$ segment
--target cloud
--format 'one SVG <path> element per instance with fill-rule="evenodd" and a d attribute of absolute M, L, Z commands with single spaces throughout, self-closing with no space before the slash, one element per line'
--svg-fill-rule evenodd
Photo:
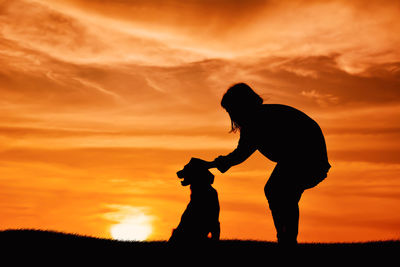
<path fill-rule="evenodd" d="M 240 58 L 318 56 L 336 53 L 338 65 L 341 69 L 351 73 L 358 73 L 375 64 L 382 64 L 400 60 L 400 54 L 396 48 L 400 43 L 400 37 L 394 34 L 400 27 L 396 14 L 397 2 L 387 2 L 383 5 L 378 1 L 371 1 L 366 5 L 359 1 L 246 1 L 191 1 L 183 3 L 176 1 L 120 1 L 116 2 L 67 0 L 58 2 L 44 0 L 28 1 L 15 1 L 8 3 L 4 18 L 14 22 L 3 27 L 3 35 L 67 61 L 121 64 L 126 62 L 155 65 L 176 65 L 213 58 L 231 59 Z M 18 15 L 24 19 L 11 20 Z M 37 17 L 42 18 L 38 23 Z"/>
<path fill-rule="evenodd" d="M 199 144 L 209 148 L 234 146 L 231 140 L 222 141 L 229 137 L 224 135 L 229 127 L 229 118 L 219 105 L 220 98 L 228 86 L 235 82 L 246 81 L 270 103 L 285 103 L 304 110 L 320 123 L 331 145 L 330 149 L 335 151 L 361 149 L 364 143 L 368 143 L 367 149 L 388 148 L 387 141 L 398 138 L 384 131 L 391 125 L 398 123 L 395 115 L 399 110 L 396 100 L 400 99 L 397 74 L 395 64 L 377 65 L 360 74 L 350 74 L 340 69 L 336 62 L 337 56 L 286 58 L 264 58 L 246 61 L 232 60 L 209 60 L 174 66 L 145 66 L 132 64 L 115 67 L 100 65 L 78 65 L 50 58 L 42 54 L 34 54 L 43 64 L 27 72 L 22 66 L 30 64 L 30 59 L 20 61 L 19 65 L 3 69 L 0 89 L 3 93 L 2 106 L 4 121 L 19 114 L 21 118 L 28 116 L 32 121 L 15 120 L 12 124 L 3 124 L 6 143 L 40 147 L 50 143 L 58 147 L 79 146 L 101 147 L 118 146 L 179 148 L 188 147 L 199 148 L 190 144 Z M 381 136 L 368 136 L 368 129 L 376 133 L 380 130 Z M 26 140 L 17 139 L 21 134 L 21 129 L 25 129 Z M 340 124 L 342 136 L 337 135 Z M 174 130 L 166 130 L 173 124 Z M 354 133 L 350 138 L 344 134 Z M 351 148 L 347 144 L 359 145 Z M 206 144 L 198 140 L 207 140 Z"/>
<path fill-rule="evenodd" d="M 301 91 L 301 95 L 313 99 L 321 106 L 325 106 L 329 103 L 334 103 L 332 104 L 338 103 L 338 97 L 336 97 L 330 94 L 325 94 L 323 95 L 319 93 L 314 90 L 310 90 L 312 91 Z"/>
<path fill-rule="evenodd" d="M 117 25 L 109 27 L 101 21 L 99 23 L 88 21 L 83 17 L 74 16 L 61 10 L 56 10 L 35 1 L 13 1 L 2 4 L 3 13 L 0 18 L 3 23 L 0 33 L 5 40 L 13 41 L 23 48 L 48 55 L 53 58 L 72 63 L 84 64 L 89 63 L 109 64 L 114 63 L 120 64 L 131 63 L 157 65 L 170 65 L 203 58 L 193 52 L 169 47 L 168 43 L 141 35 L 122 32 Z"/>

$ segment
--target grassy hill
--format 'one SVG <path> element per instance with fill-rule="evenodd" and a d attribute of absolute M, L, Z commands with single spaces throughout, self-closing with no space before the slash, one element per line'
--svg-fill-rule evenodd
<path fill-rule="evenodd" d="M 77 260 L 81 263 L 86 260 L 93 264 L 106 262 L 137 263 L 144 260 L 149 265 L 170 262 L 183 261 L 188 262 L 193 260 L 207 262 L 218 261 L 222 263 L 257 262 L 263 261 L 266 265 L 273 261 L 292 261 L 293 259 L 311 264 L 316 264 L 362 262 L 369 263 L 373 261 L 381 263 L 397 260 L 400 255 L 400 240 L 359 243 L 307 243 L 301 244 L 294 250 L 287 250 L 279 248 L 275 242 L 271 242 L 244 240 L 223 240 L 215 244 L 201 245 L 188 245 L 181 247 L 173 247 L 164 241 L 139 242 L 135 241 L 119 241 L 50 231 L 30 230 L 6 230 L 0 232 L 0 237 L 2 260 L 6 256 L 13 257 L 14 261 L 25 260 L 32 262 L 38 261 L 42 263 L 54 258 L 58 259 L 58 264 L 62 258 L 63 262 Z"/>

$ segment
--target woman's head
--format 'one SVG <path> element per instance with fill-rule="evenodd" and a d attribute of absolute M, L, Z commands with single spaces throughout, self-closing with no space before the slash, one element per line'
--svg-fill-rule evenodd
<path fill-rule="evenodd" d="M 239 83 L 230 87 L 224 95 L 221 101 L 221 105 L 229 114 L 231 118 L 232 131 L 235 132 L 243 126 L 248 118 L 247 116 L 251 114 L 253 110 L 259 107 L 263 103 L 263 99 L 256 93 L 255 93 L 251 87 L 244 83 Z"/>

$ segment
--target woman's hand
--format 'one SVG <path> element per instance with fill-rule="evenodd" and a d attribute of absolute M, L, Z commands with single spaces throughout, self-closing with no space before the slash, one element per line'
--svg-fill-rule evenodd
<path fill-rule="evenodd" d="M 195 158 L 197 164 L 201 165 L 208 169 L 213 168 L 217 167 L 216 166 L 214 161 L 207 161 L 197 158 Z"/>

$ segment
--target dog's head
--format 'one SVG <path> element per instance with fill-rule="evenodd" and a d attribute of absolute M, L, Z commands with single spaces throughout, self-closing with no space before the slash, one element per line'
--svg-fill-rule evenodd
<path fill-rule="evenodd" d="M 214 176 L 208 169 L 204 167 L 200 159 L 194 158 L 192 158 L 189 163 L 185 165 L 183 169 L 177 172 L 177 176 L 182 179 L 183 179 L 181 182 L 182 186 L 193 185 L 207 185 L 212 184 L 214 180 Z"/>

